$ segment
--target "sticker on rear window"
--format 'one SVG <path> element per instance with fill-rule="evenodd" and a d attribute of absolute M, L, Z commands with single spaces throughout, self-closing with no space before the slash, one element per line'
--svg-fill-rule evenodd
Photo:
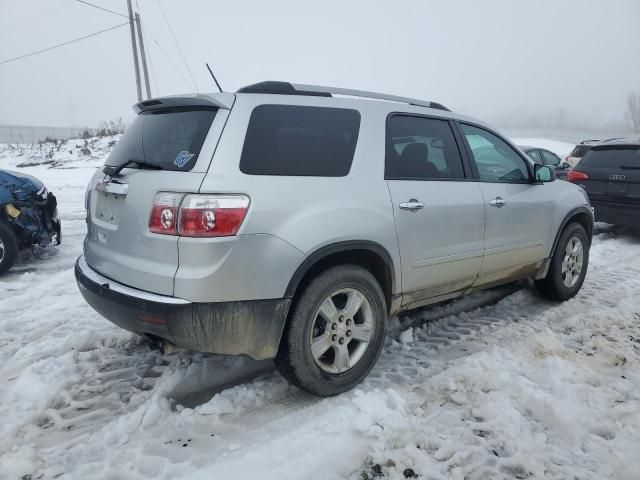
<path fill-rule="evenodd" d="M 174 165 L 179 168 L 183 168 L 188 162 L 189 160 L 195 156 L 196 155 L 187 151 L 180 151 L 174 161 Z"/>

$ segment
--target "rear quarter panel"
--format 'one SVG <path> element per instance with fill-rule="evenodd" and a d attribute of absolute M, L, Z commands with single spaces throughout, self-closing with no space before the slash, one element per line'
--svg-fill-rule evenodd
<path fill-rule="evenodd" d="M 349 240 L 370 241 L 378 244 L 388 252 L 394 263 L 397 293 L 400 289 L 399 251 L 389 193 L 384 181 L 385 123 L 388 108 L 381 108 L 373 102 L 362 102 L 345 99 L 335 99 L 270 95 L 239 95 L 230 116 L 209 171 L 201 186 L 201 192 L 247 193 L 251 200 L 250 209 L 238 235 L 274 235 L 291 246 L 301 255 L 293 262 L 283 259 L 263 258 L 263 252 L 256 251 L 245 262 L 279 262 L 281 268 L 277 275 L 272 275 L 272 269 L 266 268 L 255 269 L 257 275 L 268 274 L 268 278 L 259 278 L 263 282 L 267 282 L 274 294 L 284 295 L 288 283 L 297 268 L 307 256 L 326 245 Z M 359 138 L 350 172 L 344 177 L 260 176 L 241 173 L 239 166 L 247 125 L 253 108 L 263 104 L 293 104 L 297 105 L 322 106 L 357 109 L 361 116 Z"/>

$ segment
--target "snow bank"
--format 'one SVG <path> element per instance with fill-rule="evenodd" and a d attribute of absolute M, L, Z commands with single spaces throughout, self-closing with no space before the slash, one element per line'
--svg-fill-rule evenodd
<path fill-rule="evenodd" d="M 121 135 L 114 136 L 92 137 L 84 139 L 80 138 L 65 140 L 59 140 L 29 144 L 6 144 L 0 143 L 0 167 L 9 168 L 23 168 L 44 165 L 51 167 L 64 168 L 86 166 L 100 166 Z"/>

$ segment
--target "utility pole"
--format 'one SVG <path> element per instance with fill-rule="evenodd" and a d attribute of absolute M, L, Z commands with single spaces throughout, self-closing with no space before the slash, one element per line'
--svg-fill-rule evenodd
<path fill-rule="evenodd" d="M 133 13 L 131 0 L 127 0 L 128 8 L 129 19 L 132 49 L 134 63 L 134 67 L 136 79 L 137 93 L 138 102 L 142 102 L 142 96 L 140 74 L 137 52 L 134 23 Z"/>
<path fill-rule="evenodd" d="M 141 59 L 145 83 L 146 95 L 147 99 L 151 98 L 150 84 L 145 51 L 142 31 L 140 19 L 140 16 L 136 11 L 135 16 L 135 20 L 137 28 Z"/>

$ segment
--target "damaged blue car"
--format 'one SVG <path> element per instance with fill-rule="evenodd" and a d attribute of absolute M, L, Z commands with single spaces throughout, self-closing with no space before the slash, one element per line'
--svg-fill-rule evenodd
<path fill-rule="evenodd" d="M 45 246 L 55 243 L 60 245 L 61 239 L 61 225 L 58 214 L 56 197 L 48 191 L 41 181 L 29 175 L 0 169 L 0 276 L 4 273 L 15 263 L 20 250 L 31 248 L 36 245 Z"/>

